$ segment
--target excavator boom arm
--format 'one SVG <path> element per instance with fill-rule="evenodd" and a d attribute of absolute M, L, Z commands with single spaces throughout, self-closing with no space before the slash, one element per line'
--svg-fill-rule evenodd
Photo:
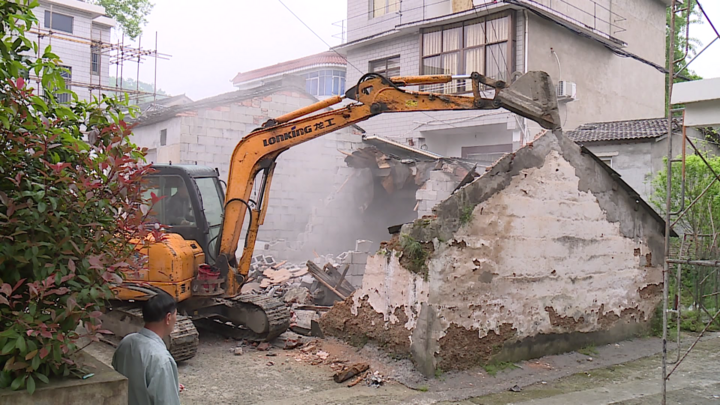
<path fill-rule="evenodd" d="M 258 230 L 264 219 L 275 162 L 280 153 L 292 147 L 365 120 L 382 113 L 428 111 L 491 109 L 504 108 L 537 122 L 545 128 L 552 129 L 559 127 L 559 122 L 555 92 L 548 75 L 542 72 L 531 72 L 522 76 L 509 87 L 503 82 L 493 80 L 477 73 L 470 74 L 473 96 L 451 95 L 405 91 L 400 86 L 409 85 L 446 83 L 454 78 L 446 75 L 402 77 L 388 79 L 376 74 L 366 74 L 356 86 L 348 90 L 345 96 L 358 102 L 336 110 L 309 115 L 341 101 L 340 96 L 325 100 L 269 121 L 243 138 L 234 149 L 231 160 L 225 203 L 225 212 L 221 234 L 220 248 L 216 264 L 227 280 L 225 291 L 230 295 L 237 294 L 248 273 Z M 236 262 L 235 255 L 247 211 L 250 215 L 245 243 L 240 261 Z M 263 182 L 258 193 L 258 201 L 253 203 L 250 199 L 256 177 L 260 172 L 264 172 Z M 482 98 L 482 85 L 495 88 L 494 98 Z"/>

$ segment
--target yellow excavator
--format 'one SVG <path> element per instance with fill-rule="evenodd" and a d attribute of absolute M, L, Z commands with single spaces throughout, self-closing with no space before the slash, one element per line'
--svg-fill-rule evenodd
<path fill-rule="evenodd" d="M 560 128 L 555 90 L 549 76 L 543 72 L 527 72 L 510 85 L 477 73 L 460 76 L 441 75 L 398 77 L 389 78 L 373 73 L 363 75 L 357 85 L 347 91 L 344 98 L 352 100 L 350 104 L 334 110 L 319 112 L 343 101 L 343 96 L 332 97 L 266 122 L 246 136 L 237 144 L 232 155 L 226 193 L 222 188 L 217 171 L 206 167 L 174 165 L 155 165 L 156 172 L 148 176 L 148 194 L 154 193 L 153 221 L 171 226 L 170 230 L 140 244 L 135 254 L 148 256 L 146 268 L 125 275 L 123 284 L 114 288 L 116 296 L 103 317 L 103 327 L 122 337 L 143 327 L 139 303 L 163 289 L 178 301 L 178 322 L 172 334 L 165 342 L 177 361 L 190 359 L 196 354 L 198 343 L 196 325 L 210 328 L 222 334 L 253 341 L 271 340 L 289 328 L 290 314 L 284 303 L 274 298 L 241 294 L 241 288 L 247 279 L 259 227 L 263 223 L 267 208 L 270 187 L 277 158 L 287 149 L 383 113 L 427 111 L 506 109 L 536 122 L 546 129 Z M 402 87 L 444 84 L 458 80 L 472 92 L 472 96 L 409 91 Z M 248 222 L 241 258 L 235 257 L 247 214 Z M 257 201 L 251 200 L 251 192 L 258 176 L 261 180 Z"/>

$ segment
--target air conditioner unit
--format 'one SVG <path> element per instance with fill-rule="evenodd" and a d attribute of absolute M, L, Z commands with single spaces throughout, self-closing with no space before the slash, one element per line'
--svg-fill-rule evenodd
<path fill-rule="evenodd" d="M 574 82 L 564 81 L 559 81 L 557 87 L 557 94 L 558 100 L 568 100 L 568 101 L 576 99 L 576 85 Z"/>

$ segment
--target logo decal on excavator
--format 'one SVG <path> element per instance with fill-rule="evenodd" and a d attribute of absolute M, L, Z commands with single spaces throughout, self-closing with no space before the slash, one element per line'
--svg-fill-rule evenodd
<path fill-rule="evenodd" d="M 295 137 L 311 133 L 318 130 L 327 128 L 337 125 L 333 122 L 335 118 L 330 118 L 323 121 L 314 124 L 314 130 L 312 125 L 308 125 L 304 127 L 300 128 L 294 126 L 286 133 L 269 137 L 263 140 L 263 145 L 266 147 L 282 142 Z"/>
<path fill-rule="evenodd" d="M 407 107 L 417 107 L 418 105 L 418 104 L 417 100 L 416 100 L 409 99 L 405 101 L 406 108 Z"/>

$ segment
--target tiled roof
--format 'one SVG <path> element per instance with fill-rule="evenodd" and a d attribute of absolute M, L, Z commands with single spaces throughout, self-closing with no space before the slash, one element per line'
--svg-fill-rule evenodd
<path fill-rule="evenodd" d="M 572 131 L 565 132 L 565 135 L 576 142 L 588 142 L 611 141 L 632 140 L 658 138 L 667 133 L 667 118 L 657 118 L 655 119 L 647 119 L 592 123 L 585 124 Z M 681 126 L 681 120 L 675 119 L 673 125 L 674 130 Z"/>
<path fill-rule="evenodd" d="M 233 80 L 233 84 L 245 82 L 259 78 L 265 77 L 312 66 L 332 64 L 346 66 L 346 60 L 331 50 L 323 53 L 316 54 L 266 67 L 242 73 L 238 73 Z"/>

